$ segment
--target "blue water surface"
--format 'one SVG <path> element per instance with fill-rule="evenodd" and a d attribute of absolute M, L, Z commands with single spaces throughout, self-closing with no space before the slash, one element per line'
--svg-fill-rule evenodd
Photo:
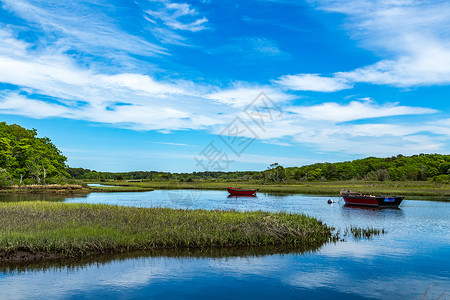
<path fill-rule="evenodd" d="M 328 199 L 339 201 L 338 197 L 302 195 L 273 195 L 260 193 L 257 198 L 230 197 L 223 191 L 177 190 L 157 190 L 152 192 L 132 193 L 92 193 L 82 197 L 73 197 L 63 200 L 68 203 L 99 203 L 143 207 L 163 207 L 197 209 L 285 211 L 313 216 L 342 231 L 351 225 L 367 227 L 383 228 L 388 232 L 371 240 L 346 238 L 344 242 L 326 244 L 316 252 L 302 254 L 298 253 L 262 255 L 251 255 L 213 258 L 145 256 L 77 267 L 51 267 L 42 270 L 6 271 L 0 275 L 0 299 L 11 299 L 166 299 L 273 299 L 277 298 L 298 299 L 450 299 L 450 202 L 404 200 L 399 209 L 366 209 L 347 207 L 341 203 L 327 204 Z"/>

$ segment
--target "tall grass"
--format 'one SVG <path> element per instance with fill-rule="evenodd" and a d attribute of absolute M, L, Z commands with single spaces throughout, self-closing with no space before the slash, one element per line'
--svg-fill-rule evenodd
<path fill-rule="evenodd" d="M 41 185 L 34 184 L 30 185 L 14 185 L 5 187 L 0 189 L 0 193 L 88 193 L 89 191 L 84 184 L 45 184 Z"/>
<path fill-rule="evenodd" d="M 90 187 L 90 191 L 93 192 L 141 192 L 152 191 L 154 190 L 153 188 L 134 186 L 116 186 L 112 187 L 106 186 L 108 187 L 100 186 L 96 186 L 94 187 Z"/>
<path fill-rule="evenodd" d="M 76 257 L 90 254 L 124 252 L 135 250 L 145 250 L 175 248 L 205 248 L 279 246 L 318 247 L 330 238 L 330 229 L 324 224 L 314 218 L 299 214 L 281 213 L 223 211 L 189 210 L 177 210 L 165 208 L 141 208 L 86 204 L 73 204 L 37 201 L 39 202 L 0 203 L 0 258 L 4 260 L 20 252 L 35 253 L 53 253 L 60 257 Z"/>

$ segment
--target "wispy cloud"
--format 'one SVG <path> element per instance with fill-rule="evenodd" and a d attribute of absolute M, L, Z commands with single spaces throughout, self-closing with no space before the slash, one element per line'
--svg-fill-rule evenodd
<path fill-rule="evenodd" d="M 276 42 L 267 38 L 261 37 L 242 37 L 235 40 L 237 41 L 236 51 L 243 52 L 249 52 L 253 54 L 258 53 L 263 56 L 275 56 L 286 55 L 279 47 Z"/>
<path fill-rule="evenodd" d="M 119 57 L 119 53 L 134 54 L 150 56 L 167 53 L 164 48 L 141 37 L 134 35 L 128 33 L 125 29 L 121 28 L 120 18 L 111 18 L 109 14 L 113 15 L 118 13 L 113 6 L 105 3 L 93 3 L 90 7 L 87 2 L 77 1 L 51 3 L 46 1 L 18 0 L 3 0 L 3 7 L 19 16 L 23 19 L 35 25 L 36 29 L 43 30 L 46 34 L 47 39 L 43 39 L 39 42 L 44 48 L 51 44 L 55 50 L 64 51 L 76 49 L 83 52 L 105 57 L 105 53 Z M 94 9 L 95 5 L 101 6 L 102 9 Z M 28 27 L 28 31 L 34 31 L 33 27 Z"/>
<path fill-rule="evenodd" d="M 308 120 L 324 120 L 334 122 L 345 122 L 357 120 L 383 117 L 407 115 L 419 115 L 436 113 L 439 111 L 433 109 L 417 107 L 401 106 L 397 103 L 388 103 L 381 105 L 371 102 L 352 101 L 348 104 L 344 104 L 344 105 L 332 102 L 322 103 L 322 104 L 305 107 L 306 106 L 299 106 L 291 107 L 290 111 L 294 112 Z"/>
<path fill-rule="evenodd" d="M 153 7 L 144 11 L 146 12 L 148 21 L 154 24 L 158 21 L 163 22 L 168 27 L 175 30 L 182 30 L 194 32 L 200 31 L 206 29 L 207 18 L 203 17 L 198 17 L 198 12 L 187 3 L 177 3 L 164 0 L 151 0 L 147 3 Z"/>
<path fill-rule="evenodd" d="M 450 83 L 450 43 L 448 39 L 450 32 L 450 2 L 440 0 L 434 1 L 396 0 L 358 1 L 316 0 L 318 1 L 309 1 L 319 9 L 343 14 L 347 17 L 346 30 L 365 47 L 382 57 L 387 57 L 372 65 L 364 66 L 348 72 L 337 72 L 331 79 L 352 83 L 362 82 L 367 83 L 404 87 L 446 84 Z"/>
<path fill-rule="evenodd" d="M 127 58 L 122 61 L 128 61 L 131 55 L 164 55 L 167 50 L 141 37 L 129 34 L 106 15 L 94 15 L 81 4 L 63 2 L 53 5 L 37 1 L 5 0 L 5 7 L 36 26 L 41 27 L 49 37 L 56 33 L 55 42 L 44 38 L 38 42 L 29 42 L 19 38 L 18 28 L 11 26 L 0 27 L 0 82 L 12 85 L 12 89 L 4 88 L 0 95 L 0 112 L 38 118 L 56 117 L 90 121 L 139 130 L 155 130 L 165 132 L 176 130 L 202 130 L 213 133 L 220 133 L 226 125 L 263 91 L 285 111 L 279 119 L 267 121 L 265 131 L 259 130 L 247 116 L 241 116 L 258 134 L 259 139 L 278 145 L 300 144 L 325 152 L 341 151 L 354 154 L 386 154 L 423 152 L 443 150 L 450 137 L 448 119 L 427 123 L 423 121 L 407 124 L 397 121 L 387 123 L 375 118 L 404 117 L 414 121 L 414 117 L 437 113 L 435 109 L 401 105 L 397 103 L 378 104 L 373 100 L 355 101 L 345 104 L 330 102 L 314 105 L 298 105 L 299 98 L 289 92 L 304 90 L 330 92 L 351 88 L 355 82 L 368 82 L 380 84 L 409 85 L 445 82 L 448 70 L 446 51 L 440 35 L 447 34 L 445 30 L 428 38 L 434 41 L 428 50 L 444 49 L 423 57 L 424 50 L 409 50 L 388 43 L 388 50 L 398 53 L 398 60 L 387 60 L 349 72 L 336 73 L 328 77 L 312 74 L 284 75 L 271 84 L 242 82 L 235 82 L 227 86 L 199 83 L 194 80 L 161 79 L 146 72 L 99 68 L 94 64 L 83 64 L 67 51 L 76 49 L 104 56 L 124 54 Z M 204 29 L 206 22 L 191 5 L 164 1 L 149 1 L 150 5 L 157 5 L 148 14 L 148 24 L 158 23 L 154 28 L 168 31 L 175 40 L 177 32 L 196 32 Z M 280 53 L 277 44 L 268 39 L 252 37 L 246 40 L 255 51 L 271 55 Z M 359 28 L 364 40 L 371 41 L 375 35 L 362 19 L 354 17 L 349 24 Z M 371 6 L 375 16 L 366 16 L 372 22 L 381 22 L 380 12 L 381 2 L 376 2 L 379 6 Z M 321 2 L 321 8 L 331 10 L 335 2 Z M 338 12 L 352 15 L 366 12 L 348 9 Z M 417 7 L 407 9 L 401 5 L 400 10 L 417 11 Z M 388 8 L 395 4 L 384 1 Z M 166 145 L 183 146 L 180 142 Z M 385 39 L 393 38 L 388 32 Z M 420 25 L 433 25 L 424 21 Z M 363 124 L 351 124 L 358 120 Z M 439 64 L 434 59 L 443 59 Z M 114 11 L 114 6 L 106 8 Z"/>
<path fill-rule="evenodd" d="M 349 81 L 341 78 L 337 78 L 323 77 L 318 74 L 299 74 L 295 75 L 286 75 L 281 77 L 277 80 L 273 80 L 274 83 L 291 90 L 300 91 L 306 91 L 329 92 L 333 92 L 342 90 L 352 88 L 352 84 L 349 83 Z"/>
<path fill-rule="evenodd" d="M 241 116 L 258 135 L 259 139 L 270 142 L 303 144 L 325 152 L 342 152 L 354 154 L 387 154 L 438 151 L 445 148 L 444 141 L 449 139 L 448 120 L 437 120 L 430 124 L 421 122 L 406 125 L 377 122 L 369 123 L 368 119 L 398 116 L 426 115 L 438 112 L 430 108 L 403 106 L 396 103 L 377 104 L 372 98 L 343 104 L 331 102 L 307 106 L 291 105 L 294 96 L 272 86 L 244 83 L 238 83 L 224 90 L 214 86 L 203 86 L 193 82 L 181 81 L 157 80 L 151 76 L 134 73 L 105 74 L 88 68 L 81 68 L 65 55 L 58 53 L 36 52 L 30 49 L 30 45 L 15 38 L 4 29 L 0 34 L 0 67 L 4 72 L 0 73 L 0 81 L 16 86 L 19 90 L 4 90 L 0 96 L 0 112 L 22 115 L 34 118 L 62 117 L 109 124 L 139 130 L 156 130 L 164 132 L 187 129 L 202 130 L 218 133 L 247 105 L 262 91 L 285 110 L 280 118 L 267 121 L 265 131 L 258 129 L 246 115 Z M 357 120 L 364 120 L 365 124 L 348 124 Z"/>
<path fill-rule="evenodd" d="M 225 104 L 236 107 L 242 108 L 247 105 L 248 105 L 262 92 L 269 95 L 272 100 L 276 102 L 285 102 L 294 98 L 292 95 L 287 94 L 280 90 L 271 86 L 267 86 L 255 84 L 244 83 L 240 82 L 236 82 L 232 87 L 216 91 L 205 96 L 209 99 L 215 100 L 216 102 Z"/>
<path fill-rule="evenodd" d="M 247 61 L 258 61 L 261 59 L 289 58 L 290 54 L 287 52 L 282 50 L 276 41 L 262 36 L 245 36 L 243 37 L 233 38 L 224 42 L 224 43 L 219 46 L 214 46 L 203 49 L 203 51 L 211 55 L 218 55 L 227 57 L 227 59 L 233 58 L 233 59 L 241 61 L 245 59 Z"/>

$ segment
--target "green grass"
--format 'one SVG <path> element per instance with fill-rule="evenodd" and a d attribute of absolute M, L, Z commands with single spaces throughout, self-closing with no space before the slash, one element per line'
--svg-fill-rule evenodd
<path fill-rule="evenodd" d="M 255 212 L 189 210 L 177 210 L 165 208 L 139 208 L 104 205 L 35 202 L 0 203 L 0 259 L 6 261 L 17 253 L 53 253 L 60 257 L 78 257 L 91 254 L 126 252 L 134 250 L 179 249 L 187 248 L 198 249 L 206 248 L 288 246 L 318 248 L 330 238 L 330 229 L 324 224 L 314 218 L 299 214 Z"/>
<path fill-rule="evenodd" d="M 344 236 L 352 236 L 356 239 L 367 238 L 365 239 L 370 239 L 374 236 L 378 236 L 379 235 L 384 234 L 387 232 L 383 229 L 378 229 L 373 227 L 369 227 L 365 228 L 355 226 L 351 226 L 346 228 L 344 232 Z"/>
<path fill-rule="evenodd" d="M 151 188 L 135 186 L 120 186 L 108 187 L 100 186 L 96 186 L 94 187 L 90 187 L 90 191 L 93 192 L 141 192 L 152 191 L 155 189 Z"/>
<path fill-rule="evenodd" d="M 276 193 L 293 193 L 310 194 L 333 195 L 338 195 L 343 188 L 348 189 L 362 193 L 388 195 L 417 196 L 431 196 L 446 197 L 450 196 L 450 184 L 429 182 L 427 181 L 386 181 L 382 182 L 356 181 L 309 182 L 297 182 L 270 184 L 265 184 L 255 181 L 245 181 L 239 183 L 239 187 L 244 188 L 258 188 L 259 192 Z M 115 181 L 106 183 L 109 185 L 115 185 L 146 188 L 161 189 L 200 189 L 223 190 L 228 186 L 235 186 L 235 182 L 217 181 L 179 182 L 170 181 L 148 182 L 150 181 L 138 182 Z"/>
<path fill-rule="evenodd" d="M 16 185 L 8 186 L 0 188 L 0 193 L 48 193 L 46 194 L 53 193 L 57 194 L 74 193 L 89 193 L 89 190 L 82 185 L 78 184 L 44 184 L 40 185 L 35 184 L 31 185 Z"/>

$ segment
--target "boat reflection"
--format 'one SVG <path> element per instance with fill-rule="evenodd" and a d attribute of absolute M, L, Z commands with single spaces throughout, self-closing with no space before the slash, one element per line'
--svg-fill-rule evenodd
<path fill-rule="evenodd" d="M 234 198 L 239 199 L 237 198 L 241 199 L 250 198 L 248 199 L 253 198 L 259 198 L 255 195 L 228 195 L 227 198 Z"/>
<path fill-rule="evenodd" d="M 344 204 L 343 207 L 353 209 L 368 211 L 379 211 L 388 209 L 389 210 L 397 210 L 401 211 L 401 208 L 397 207 L 377 207 L 365 206 L 348 204 Z"/>

